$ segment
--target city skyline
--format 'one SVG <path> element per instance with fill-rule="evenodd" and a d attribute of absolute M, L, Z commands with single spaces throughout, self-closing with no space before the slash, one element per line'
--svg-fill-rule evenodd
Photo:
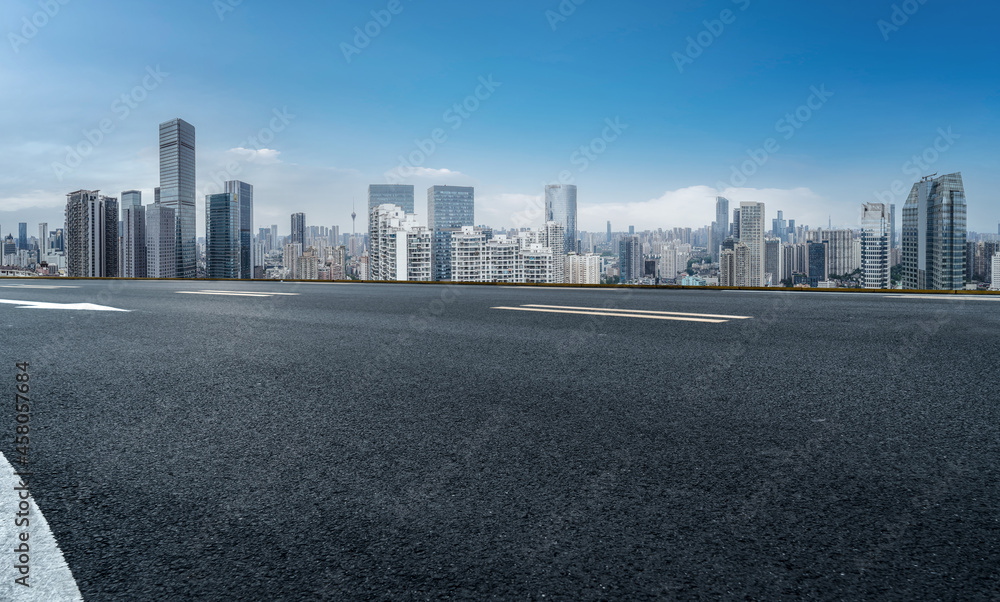
<path fill-rule="evenodd" d="M 609 217 L 645 228 L 706 226 L 713 221 L 715 197 L 766 203 L 805 223 L 860 226 L 858 206 L 869 201 L 902 206 L 910 185 L 925 175 L 963 171 L 970 198 L 985 199 L 1000 183 L 995 143 L 998 132 L 995 42 L 984 28 L 998 7 L 926 4 L 894 30 L 878 24 L 892 19 L 892 7 L 858 3 L 819 7 L 741 2 L 660 6 L 580 4 L 571 15 L 553 19 L 552 9 L 520 1 L 483 12 L 448 1 L 427 8 L 407 5 L 356 55 L 342 51 L 384 6 L 313 7 L 296 40 L 324 39 L 322 50 L 311 41 L 283 49 L 284 35 L 261 35 L 292 22 L 294 10 L 242 4 L 220 12 L 202 3 L 178 2 L 153 15 L 120 1 L 103 10 L 66 5 L 29 39 L 6 47 L 10 59 L 0 69 L 10 86 L 0 94 L 9 110 L 0 120 L 10 142 L 0 151 L 8 173 L 0 182 L 0 222 L 56 222 L 65 194 L 73 190 L 140 191 L 150 199 L 159 181 L 152 127 L 178 116 L 199 127 L 197 230 L 204 232 L 204 198 L 232 179 L 254 182 L 258 223 L 284 223 L 284 205 L 301 198 L 299 210 L 346 230 L 353 201 L 363 204 L 367 187 L 404 171 L 417 190 L 436 185 L 475 186 L 479 221 L 503 228 L 544 197 L 544 185 L 566 182 L 580 186 L 578 230 L 599 231 Z M 124 40 L 68 45 L 76 27 L 124 25 Z M 1000 219 L 1000 207 L 984 202 L 969 207 L 969 229 L 992 233 Z M 203 48 L 164 50 L 158 36 L 140 32 L 178 30 L 205 43 Z M 16 25 L 39 10 L 36 3 L 14 1 L 0 8 L 14 35 L 22 35 Z M 958 44 L 944 46 L 925 42 L 938 28 L 952 26 L 967 33 Z M 736 16 L 717 36 L 710 31 L 726 7 Z M 220 75 L 205 55 L 233 64 Z M 249 49 L 235 42 L 248 37 L 269 41 Z M 270 82 L 254 99 L 243 91 Z M 42 86 L 29 85 L 39 72 L 49 75 Z M 76 162 L 66 147 L 88 149 Z M 513 35 L 528 42 L 509 52 Z M 595 88 L 590 83 L 611 78 L 615 85 Z M 920 85 L 932 72 L 937 90 Z M 130 53 L 111 52 L 125 41 Z"/>

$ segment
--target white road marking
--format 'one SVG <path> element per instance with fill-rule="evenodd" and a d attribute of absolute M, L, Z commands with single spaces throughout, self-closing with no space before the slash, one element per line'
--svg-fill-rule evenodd
<path fill-rule="evenodd" d="M 587 315 L 607 317 L 620 317 L 663 320 L 708 323 L 719 324 L 727 322 L 729 320 L 659 315 L 654 315 L 634 313 L 613 313 L 593 311 L 562 310 L 552 309 L 543 309 L 524 306 L 522 307 L 494 307 L 491 309 L 532 312 L 564 314 Z"/>
<path fill-rule="evenodd" d="M 130 310 L 116 308 L 87 303 L 80 303 L 70 304 L 13 300 L 0 299 L 0 304 L 18 305 L 20 309 L 45 309 L 62 310 L 95 311 L 130 312 Z"/>
<path fill-rule="evenodd" d="M 752 317 L 746 316 L 721 315 L 659 311 L 635 310 L 628 309 L 608 308 L 582 307 L 559 306 L 530 304 L 521 306 L 524 307 L 557 309 L 580 310 L 602 312 L 619 312 L 643 314 L 679 316 L 705 318 L 709 318 L 729 320 L 741 320 L 752 319 Z"/>
<path fill-rule="evenodd" d="M 298 293 L 282 293 L 260 292 L 217 291 L 204 290 L 202 291 L 177 291 L 177 294 L 206 295 L 211 296 L 232 296 L 247 297 L 266 298 L 274 296 L 298 296 Z"/>
<path fill-rule="evenodd" d="M 22 510 L 19 486 L 22 482 L 4 455 L 0 452 L 0 533 L 0 547 L 4 552 L 4 558 L 0 565 L 0 600 L 33 602 L 62 601 L 83 601 L 82 597 L 71 571 L 46 520 L 32 497 L 27 497 L 28 510 Z M 16 568 L 16 550 L 23 543 L 29 547 L 28 581 L 30 588 L 18 584 L 14 581 L 24 575 Z M 19 512 L 27 514 L 28 523 L 20 525 L 14 524 Z M 22 533 L 28 533 L 28 542 L 22 542 Z"/>

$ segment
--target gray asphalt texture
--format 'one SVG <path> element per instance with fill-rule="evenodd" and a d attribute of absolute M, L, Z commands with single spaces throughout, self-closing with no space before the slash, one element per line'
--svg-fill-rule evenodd
<path fill-rule="evenodd" d="M 33 310 L 0 304 L 0 390 L 13 391 L 14 361 L 32 363 L 34 491 L 86 600 L 527 600 L 917 600 L 995 600 L 1000 598 L 1000 300 L 900 299 L 861 295 L 686 291 L 516 289 L 495 287 L 193 282 L 59 282 L 79 289 L 43 290 L 0 288 L 0 299 L 104 303 L 133 313 Z M 715 324 L 502 311 L 490 307 L 535 304 L 749 315 L 754 319 Z M 288 292 L 299 296 L 256 298 L 183 295 L 175 291 L 204 289 Z M 13 437 L 2 434 L 2 450 L 10 456 Z"/>

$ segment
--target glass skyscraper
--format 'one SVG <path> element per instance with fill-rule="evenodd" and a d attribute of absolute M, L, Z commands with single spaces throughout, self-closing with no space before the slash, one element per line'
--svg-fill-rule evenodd
<path fill-rule="evenodd" d="M 230 193 L 223 193 L 206 196 L 206 265 L 208 278 L 235 279 L 240 277 L 240 208 L 234 195 Z"/>
<path fill-rule="evenodd" d="M 474 226 L 474 187 L 434 186 L 428 189 L 428 228 L 433 232 L 434 240 L 432 252 L 433 278 L 438 281 L 446 281 L 451 279 L 451 248 L 450 244 L 452 231 L 467 226 Z"/>
<path fill-rule="evenodd" d="M 415 194 L 413 185 L 370 185 L 368 193 L 368 214 L 370 219 L 372 211 L 379 206 L 385 204 L 395 205 L 401 207 L 407 214 L 415 214 Z"/>
<path fill-rule="evenodd" d="M 18 240 L 17 244 L 19 250 L 25 250 L 28 248 L 27 223 L 19 223 L 18 228 Z"/>
<path fill-rule="evenodd" d="M 563 249 L 565 253 L 578 252 L 577 243 L 578 234 L 577 225 L 577 185 L 548 185 L 545 189 L 545 202 L 546 222 L 554 222 L 564 225 L 564 240 Z"/>
<path fill-rule="evenodd" d="M 929 177 L 914 185 L 903 209 L 902 232 L 902 244 L 903 288 L 922 290 L 963 290 L 966 282 L 965 246 L 967 234 L 967 206 L 961 172 L 935 178 Z"/>
<path fill-rule="evenodd" d="M 225 186 L 225 192 L 232 195 L 239 211 L 239 222 L 238 226 L 239 232 L 240 259 L 239 278 L 244 279 L 251 279 L 253 275 L 252 238 L 253 220 L 253 186 L 241 181 L 226 181 Z"/>
<path fill-rule="evenodd" d="M 289 240 L 290 244 L 298 244 L 305 248 L 305 213 L 296 213 L 291 215 L 291 235 Z"/>
<path fill-rule="evenodd" d="M 197 265 L 196 222 L 196 203 L 195 127 L 181 119 L 174 119 L 159 125 L 160 173 L 159 200 L 162 205 L 175 211 L 177 223 L 176 249 L 177 261 L 176 275 L 180 278 L 195 278 Z"/>

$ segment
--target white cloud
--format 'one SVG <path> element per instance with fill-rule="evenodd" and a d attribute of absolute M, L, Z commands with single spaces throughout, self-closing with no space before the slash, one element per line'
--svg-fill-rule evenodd
<path fill-rule="evenodd" d="M 40 190 L 35 190 L 16 196 L 12 196 L 0 198 L 0 212 L 11 212 L 30 209 L 39 209 L 64 208 L 66 203 L 66 193 L 51 192 Z"/>
<path fill-rule="evenodd" d="M 264 165 L 268 165 L 282 163 L 279 157 L 281 151 L 266 148 L 257 150 L 239 147 L 228 150 L 228 153 L 237 155 L 240 158 L 249 161 Z"/>

